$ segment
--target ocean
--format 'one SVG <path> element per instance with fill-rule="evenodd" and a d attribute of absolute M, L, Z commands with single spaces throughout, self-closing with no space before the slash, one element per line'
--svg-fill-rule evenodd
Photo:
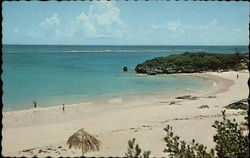
<path fill-rule="evenodd" d="M 235 53 L 236 50 L 244 53 L 248 52 L 247 46 L 94 46 L 42 45 L 3 45 L 2 50 L 3 53 L 2 58 L 3 62 L 2 66 L 3 72 L 1 76 L 3 83 L 3 111 L 10 111 L 15 110 L 28 109 L 33 107 L 32 101 L 36 101 L 39 107 L 46 107 L 64 104 L 70 104 L 90 102 L 98 100 L 108 100 L 116 98 L 125 98 L 130 99 L 136 96 L 154 96 L 162 94 L 169 95 L 187 92 L 199 92 L 203 89 L 212 85 L 211 81 L 196 77 L 173 75 L 159 75 L 155 76 L 139 75 L 135 73 L 134 69 L 136 65 L 154 57 L 167 56 L 173 54 L 180 54 L 187 51 L 194 52 L 202 51 L 214 53 Z M 123 72 L 123 66 L 128 67 L 128 72 Z"/>

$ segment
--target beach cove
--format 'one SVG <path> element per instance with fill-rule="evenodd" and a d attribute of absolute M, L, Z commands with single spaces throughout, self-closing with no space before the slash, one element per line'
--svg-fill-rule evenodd
<path fill-rule="evenodd" d="M 163 152 L 164 144 L 163 138 L 165 134 L 163 129 L 168 124 L 173 126 L 173 131 L 183 139 L 190 142 L 193 137 L 200 143 L 202 143 L 210 148 L 214 146 L 212 137 L 215 132 L 211 126 L 215 120 L 221 120 L 221 112 L 224 106 L 241 99 L 247 98 L 249 92 L 247 82 L 249 75 L 247 71 L 239 72 L 232 71 L 219 73 L 214 72 L 191 74 L 184 75 L 192 75 L 205 78 L 211 80 L 215 83 L 212 87 L 205 89 L 200 93 L 192 93 L 191 95 L 200 98 L 196 100 L 182 99 L 175 99 L 176 95 L 166 99 L 157 97 L 146 100 L 145 101 L 139 98 L 126 103 L 126 106 L 121 100 L 117 99 L 110 103 L 106 103 L 107 105 L 98 106 L 98 104 L 92 107 L 89 103 L 71 105 L 69 106 L 65 105 L 65 115 L 62 111 L 62 106 L 45 108 L 40 108 L 3 113 L 3 128 L 2 133 L 3 137 L 2 144 L 3 149 L 2 154 L 5 156 L 25 156 L 29 157 L 36 156 L 42 157 L 47 156 L 79 156 L 81 152 L 73 149 L 68 149 L 66 142 L 69 136 L 81 128 L 96 136 L 101 142 L 101 147 L 99 152 L 90 152 L 84 156 L 116 156 L 123 157 L 127 149 L 127 141 L 135 137 L 137 143 L 145 150 L 151 150 L 151 156 L 162 157 L 168 156 Z M 226 110 L 228 117 L 236 118 L 236 120 L 244 120 L 240 110 Z M 210 107 L 204 109 L 198 108 L 202 105 L 207 105 Z M 175 101 L 175 104 L 170 105 L 171 101 Z M 239 73 L 239 79 L 235 78 Z M 215 98 L 208 96 L 216 96 Z"/>
<path fill-rule="evenodd" d="M 208 158 L 241 157 L 249 157 L 248 145 L 249 123 L 249 36 L 249 2 L 212 2 L 184 1 L 152 1 L 148 2 L 140 1 L 133 2 L 113 1 L 50 1 L 46 2 L 36 1 L 29 2 L 5 1 L 2 4 L 2 71 L 1 75 L 2 85 L 2 129 L 1 154 L 5 157 L 133 157 L 147 158 L 152 157 L 204 157 Z"/>

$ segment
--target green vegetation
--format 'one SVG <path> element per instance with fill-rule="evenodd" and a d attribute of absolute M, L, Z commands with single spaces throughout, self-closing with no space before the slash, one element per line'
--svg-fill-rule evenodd
<path fill-rule="evenodd" d="M 196 144 L 194 139 L 193 139 L 191 144 L 187 144 L 184 140 L 180 141 L 178 136 L 174 136 L 173 132 L 172 131 L 172 127 L 168 126 L 163 130 L 165 130 L 167 134 L 165 138 L 164 139 L 166 143 L 166 149 L 164 149 L 164 152 L 168 152 L 170 157 L 173 158 L 189 157 L 190 158 L 226 158 L 224 157 L 231 158 L 242 158 L 249 157 L 249 151 L 248 146 L 249 142 L 248 137 L 247 135 L 243 135 L 243 131 L 239 129 L 239 125 L 235 122 L 235 118 L 233 121 L 226 119 L 225 115 L 225 111 L 222 111 L 223 119 L 223 121 L 219 122 L 220 121 L 215 121 L 214 125 L 212 125 L 216 130 L 216 134 L 213 138 L 215 143 L 216 143 L 215 149 L 211 149 L 210 153 L 206 151 L 207 147 L 201 144 L 197 143 Z"/>
<path fill-rule="evenodd" d="M 132 138 L 134 139 L 128 141 L 128 146 L 127 153 L 125 153 L 126 157 L 129 158 L 149 158 L 149 156 L 151 153 L 151 151 L 144 151 L 142 154 L 141 151 L 142 151 L 137 143 L 135 147 L 134 144 L 135 146 L 135 138 Z"/>
<path fill-rule="evenodd" d="M 248 62 L 248 55 L 246 54 L 241 54 L 237 53 L 233 54 L 223 54 L 207 53 L 203 52 L 193 53 L 187 52 L 183 54 L 178 54 L 172 55 L 165 57 L 160 57 L 145 61 L 145 62 L 136 66 L 135 71 L 138 73 L 144 73 L 154 75 L 154 74 L 171 73 L 191 73 L 195 72 L 214 71 L 222 70 L 223 71 L 227 71 L 231 69 L 234 70 L 238 70 L 247 69 Z"/>
<path fill-rule="evenodd" d="M 210 153 L 209 153 L 206 151 L 207 147 L 201 144 L 195 142 L 195 140 L 193 139 L 191 144 L 187 144 L 184 140 L 180 140 L 180 139 L 177 135 L 176 137 L 172 131 L 172 127 L 169 126 L 169 125 L 165 128 L 164 128 L 166 135 L 164 138 L 164 139 L 166 143 L 166 148 L 163 152 L 169 153 L 169 157 L 172 158 L 214 158 L 214 149 L 211 149 Z"/>
<path fill-rule="evenodd" d="M 231 120 L 225 118 L 225 111 L 226 110 L 222 111 L 223 121 L 217 121 L 211 126 L 216 129 L 216 133 L 213 138 L 213 139 L 216 144 L 215 149 L 211 149 L 208 153 L 207 147 L 198 143 L 197 144 L 193 138 L 192 143 L 188 143 L 184 140 L 180 140 L 180 137 L 173 134 L 172 128 L 168 125 L 165 129 L 166 135 L 164 139 L 166 143 L 166 147 L 163 151 L 164 153 L 168 153 L 170 158 L 226 158 L 224 157 L 231 158 L 245 158 L 249 157 L 249 151 L 248 147 L 249 143 L 248 135 L 244 134 L 242 129 L 240 129 L 240 125 L 236 123 L 235 119 Z M 134 148 L 134 144 L 135 138 L 132 142 L 130 139 L 129 143 L 128 154 L 125 155 L 130 158 L 135 157 L 139 157 L 141 150 L 138 145 Z M 248 121 L 248 117 L 245 117 L 246 121 Z"/>
<path fill-rule="evenodd" d="M 235 119 L 232 120 L 234 121 L 230 121 L 230 120 L 225 118 L 225 110 L 223 113 L 223 120 L 222 122 L 216 121 L 215 122 L 213 126 L 216 129 L 217 133 L 214 137 L 213 137 L 216 144 L 215 149 L 217 152 L 217 154 L 218 158 L 222 158 L 226 157 L 233 158 L 237 158 L 249 157 L 249 151 L 248 147 L 249 143 L 249 140 L 247 135 L 243 135 L 243 133 L 240 129 L 238 125 L 235 121 Z"/>

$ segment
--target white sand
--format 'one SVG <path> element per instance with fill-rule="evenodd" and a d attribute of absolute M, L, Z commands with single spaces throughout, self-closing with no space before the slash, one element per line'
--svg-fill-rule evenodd
<path fill-rule="evenodd" d="M 3 112 L 2 149 L 3 156 L 25 156 L 29 157 L 36 156 L 42 157 L 49 156 L 57 157 L 60 156 L 80 156 L 82 152 L 72 149 L 68 149 L 66 142 L 69 136 L 81 128 L 96 136 L 101 142 L 101 148 L 99 152 L 89 152 L 84 156 L 117 156 L 122 157 L 127 150 L 127 143 L 129 139 L 136 138 L 136 142 L 145 150 L 151 150 L 151 156 L 164 157 L 168 155 L 162 152 L 165 145 L 163 138 L 165 135 L 163 128 L 168 124 L 172 126 L 175 133 L 187 141 L 191 141 L 193 137 L 200 143 L 204 144 L 210 148 L 214 146 L 212 137 L 215 132 L 211 126 L 215 120 L 221 120 L 221 112 L 224 106 L 235 101 L 248 97 L 248 88 L 247 81 L 249 77 L 249 72 L 232 72 L 193 74 L 196 76 L 207 78 L 217 83 L 211 88 L 206 89 L 203 93 L 191 95 L 201 97 L 197 100 L 182 100 L 177 104 L 169 105 L 170 101 L 176 101 L 175 97 L 169 99 L 149 98 L 148 100 L 136 99 L 124 105 L 121 99 L 113 99 L 112 104 L 104 103 L 107 105 L 97 104 L 93 105 L 89 103 L 74 105 L 69 106 L 65 105 L 66 113 L 64 114 L 61 106 L 48 108 L 41 108 L 25 110 L 13 112 Z M 228 117 L 235 117 L 240 121 L 244 116 L 239 114 L 242 110 L 227 110 Z M 207 105 L 211 108 L 199 109 L 200 105 Z M 208 98 L 208 96 L 216 96 L 216 98 Z M 235 77 L 239 73 L 239 80 Z M 25 153 L 26 149 L 31 149 Z"/>

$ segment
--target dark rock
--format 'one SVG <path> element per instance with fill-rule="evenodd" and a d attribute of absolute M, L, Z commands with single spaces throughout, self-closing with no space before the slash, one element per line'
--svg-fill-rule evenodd
<path fill-rule="evenodd" d="M 128 71 L 128 68 L 127 67 L 123 67 L 123 71 L 126 72 Z"/>
<path fill-rule="evenodd" d="M 176 104 L 176 102 L 175 101 L 171 101 L 169 105 Z"/>
<path fill-rule="evenodd" d="M 176 97 L 176 99 L 190 99 L 191 95 L 186 95 L 184 96 Z"/>
<path fill-rule="evenodd" d="M 209 106 L 207 105 L 203 105 L 201 106 L 197 108 L 209 108 Z"/>
<path fill-rule="evenodd" d="M 152 71 L 148 71 L 150 72 L 147 72 L 147 74 L 152 75 L 156 75 L 157 73 Z"/>
<path fill-rule="evenodd" d="M 208 98 L 216 98 L 216 96 L 208 96 Z"/>
<path fill-rule="evenodd" d="M 35 149 L 33 148 L 32 149 L 28 149 L 22 151 L 24 152 L 29 152 Z"/>
<path fill-rule="evenodd" d="M 198 97 L 191 97 L 190 100 L 198 100 L 200 98 Z"/>
<path fill-rule="evenodd" d="M 232 103 L 226 106 L 225 107 L 225 108 L 230 109 L 240 109 L 245 110 L 249 109 L 249 105 L 248 104 L 247 99 L 242 99 L 242 100 Z"/>

